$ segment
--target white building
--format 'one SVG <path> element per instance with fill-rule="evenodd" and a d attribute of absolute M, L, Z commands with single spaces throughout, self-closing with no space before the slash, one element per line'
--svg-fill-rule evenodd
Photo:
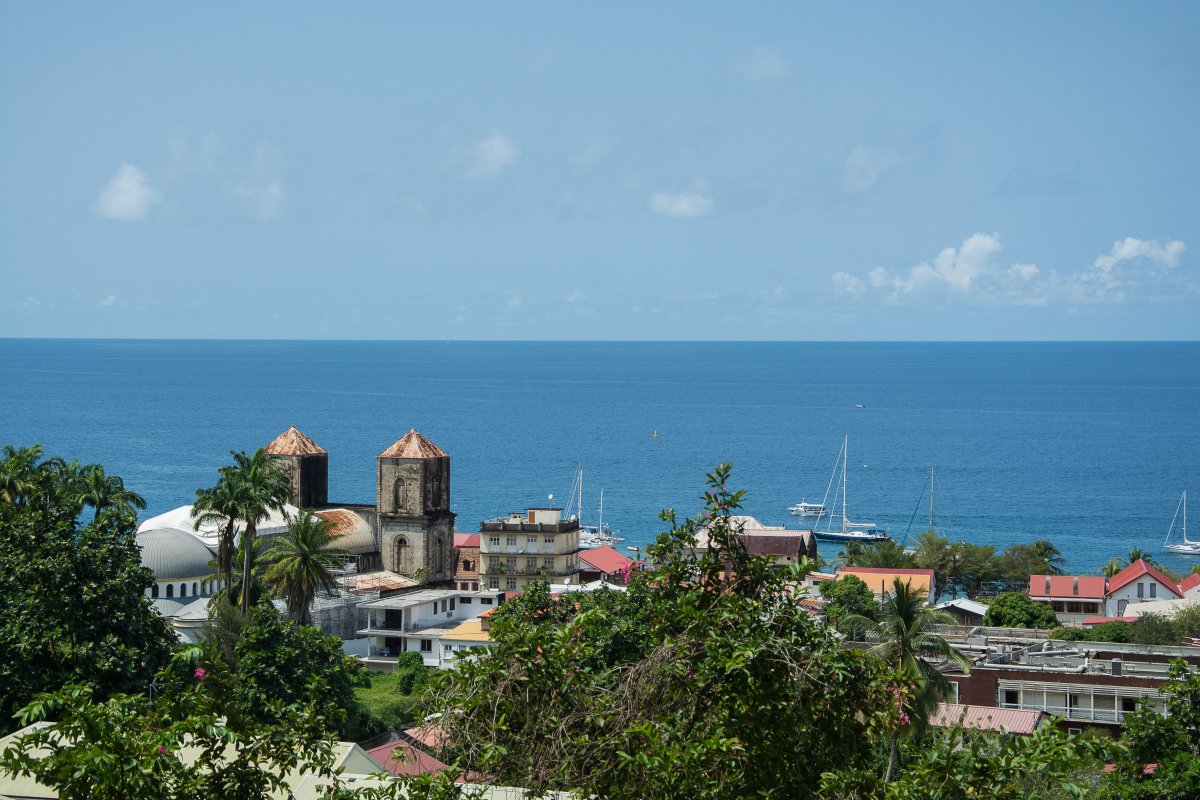
<path fill-rule="evenodd" d="M 502 592 L 426 589 L 362 603 L 357 606 L 367 612 L 367 627 L 358 632 L 369 639 L 369 653 L 363 660 L 370 669 L 386 672 L 394 671 L 399 652 L 420 652 L 425 666 L 443 668 L 450 663 L 443 651 L 443 637 L 459 628 L 464 621 L 476 619 L 482 614 L 499 606 L 504 596 Z M 454 644 L 471 643 L 470 639 L 454 640 Z"/>
<path fill-rule="evenodd" d="M 152 600 L 155 608 L 171 625 L 181 641 L 196 642 L 207 619 L 208 598 L 223 585 L 212 562 L 216 555 L 196 535 L 174 528 L 141 529 L 135 537 L 141 552 L 141 564 L 154 573 L 155 581 L 144 593 Z"/>

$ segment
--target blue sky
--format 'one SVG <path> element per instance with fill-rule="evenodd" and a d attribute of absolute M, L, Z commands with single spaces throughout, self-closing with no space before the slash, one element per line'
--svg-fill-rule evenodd
<path fill-rule="evenodd" d="M 62 4 L 3 2 L 0 10 L 0 335 L 74 337 L 901 340 L 1200 339 L 1200 3 L 626 4 Z"/>

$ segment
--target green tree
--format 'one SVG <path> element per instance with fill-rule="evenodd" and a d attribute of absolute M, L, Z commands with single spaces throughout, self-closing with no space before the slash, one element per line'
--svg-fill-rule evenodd
<path fill-rule="evenodd" d="M 341 557 L 347 551 L 330 547 L 336 540 L 332 534 L 330 523 L 306 509 L 288 520 L 287 534 L 272 538 L 262 560 L 265 570 L 264 581 L 273 594 L 286 600 L 289 613 L 292 619 L 301 625 L 311 625 L 311 605 L 318 592 L 335 593 L 338 584 L 329 571 L 342 565 Z"/>
<path fill-rule="evenodd" d="M 996 583 L 1000 576 L 1000 571 L 995 547 L 991 545 L 982 545 L 965 542 L 958 542 L 953 545 L 953 562 L 951 574 L 953 585 L 970 599 L 974 599 L 980 596 L 994 591 Z M 1025 580 L 1027 584 L 1027 574 Z"/>
<path fill-rule="evenodd" d="M 1144 561 L 1148 564 L 1155 564 L 1154 559 L 1148 554 L 1140 548 L 1134 548 L 1129 553 L 1127 557 L 1127 565 L 1131 565 L 1140 560 Z"/>
<path fill-rule="evenodd" d="M 838 579 L 821 583 L 819 589 L 825 600 L 824 612 L 834 626 L 846 618 L 852 616 L 861 616 L 873 619 L 878 618 L 880 607 L 869 587 L 861 579 L 854 575 L 844 575 Z"/>
<path fill-rule="evenodd" d="M 107 474 L 100 465 L 90 465 L 82 469 L 81 476 L 81 490 L 79 499 L 82 506 L 91 506 L 95 512 L 95 518 L 99 517 L 100 512 L 108 508 L 114 508 L 131 515 L 136 515 L 136 510 L 146 509 L 146 501 L 141 495 L 127 489 L 119 476 Z"/>
<path fill-rule="evenodd" d="M 285 778 L 299 768 L 332 778 L 332 742 L 321 735 L 309 712 L 299 708 L 281 711 L 277 723 L 244 730 L 231 725 L 220 702 L 222 681 L 217 664 L 209 661 L 190 662 L 195 650 L 158 675 L 162 687 L 153 702 L 146 697 L 117 694 L 98 702 L 89 687 L 69 686 L 56 693 L 41 694 L 20 713 L 22 724 L 55 720 L 54 725 L 36 728 L 20 737 L 0 755 L 0 772 L 29 776 L 56 789 L 59 797 L 69 800 L 123 800 L 129 797 L 150 800 L 207 800 L 214 797 L 233 797 L 254 800 L 283 796 L 288 788 Z"/>
<path fill-rule="evenodd" d="M 1166 715 L 1159 714 L 1147 705 L 1126 716 L 1122 741 L 1126 748 L 1115 759 L 1116 769 L 1105 780 L 1097 794 L 1098 800 L 1192 800 L 1200 796 L 1200 672 L 1192 669 L 1182 660 L 1174 660 L 1170 668 L 1170 680 L 1158 690 L 1164 699 Z M 1151 763 L 1158 765 L 1151 775 L 1144 774 L 1144 766 Z"/>
<path fill-rule="evenodd" d="M 234 485 L 237 498 L 237 517 L 245 523 L 245 529 L 242 536 L 243 566 L 241 604 L 243 612 L 247 612 L 250 606 L 252 580 L 254 575 L 253 562 L 257 525 L 268 517 L 272 510 L 282 510 L 290 492 L 289 480 L 280 468 L 277 461 L 260 448 L 251 455 L 242 452 L 230 451 L 235 463 L 220 470 L 223 479 L 227 479 Z"/>
<path fill-rule="evenodd" d="M 198 489 L 192 510 L 195 531 L 208 522 L 218 524 L 221 529 L 217 557 L 217 565 L 223 577 L 224 595 L 233 596 L 233 560 L 239 515 L 243 504 L 242 487 L 235 474 L 223 469 L 217 484 L 209 488 Z"/>
<path fill-rule="evenodd" d="M 322 633 L 316 628 L 300 626 L 282 619 L 272 604 L 264 599 L 255 606 L 235 648 L 237 663 L 236 683 L 226 710 L 240 719 L 260 724 L 274 724 L 282 720 L 280 709 L 296 706 L 314 708 L 317 719 L 329 733 L 356 726 L 360 710 L 354 696 L 354 688 L 369 685 L 363 668 L 357 661 L 343 655 L 340 639 Z"/>
<path fill-rule="evenodd" d="M 100 699 L 116 692 L 142 691 L 167 660 L 177 640 L 145 594 L 153 582 L 153 573 L 141 566 L 134 516 L 120 508 L 103 509 L 89 525 L 79 525 L 80 506 L 75 486 L 65 486 L 53 460 L 42 463 L 39 448 L 7 449 L 0 473 L 10 476 L 10 492 L 0 505 L 0 729 L 9 729 L 13 714 L 40 692 L 52 691 L 68 683 L 88 682 Z"/>
<path fill-rule="evenodd" d="M 997 627 L 1050 629 L 1058 625 L 1056 614 L 1049 604 L 1034 601 L 1027 594 L 1020 592 L 1004 592 L 992 600 L 983 621 L 984 625 Z"/>
<path fill-rule="evenodd" d="M 1087 640 L 1091 641 L 1125 643 L 1132 641 L 1133 626 L 1127 622 L 1119 620 L 1115 620 L 1091 626 L 1088 630 Z"/>
<path fill-rule="evenodd" d="M 1176 645 L 1181 644 L 1184 635 L 1180 627 L 1175 620 L 1162 614 L 1148 613 L 1140 616 L 1132 623 L 1131 638 L 1134 643 L 1141 644 Z"/>
<path fill-rule="evenodd" d="M 828 628 L 814 621 L 795 601 L 791 589 L 803 573 L 796 567 L 774 568 L 768 558 L 748 555 L 730 523 L 744 495 L 726 489 L 729 469 L 722 465 L 710 475 L 704 514 L 682 522 L 666 511 L 671 528 L 647 549 L 652 566 L 633 575 L 627 593 L 609 592 L 595 600 L 527 591 L 495 612 L 491 632 L 494 648 L 439 675 L 425 710 L 437 713 L 448 744 L 446 758 L 462 757 L 462 765 L 514 786 L 575 788 L 583 795 L 613 798 L 719 798 L 761 796 L 811 797 L 825 769 L 870 767 L 873 730 L 897 715 L 882 702 L 882 664 L 841 646 Z M 708 528 L 710 547 L 696 554 L 696 529 Z"/>
<path fill-rule="evenodd" d="M 915 564 L 915 557 L 906 551 L 904 547 L 891 540 L 885 540 L 865 544 L 852 542 L 848 544 L 839 556 L 839 561 L 846 566 L 853 566 L 875 568 L 912 568 Z"/>
<path fill-rule="evenodd" d="M 853 632 L 864 631 L 880 640 L 870 652 L 880 659 L 903 681 L 908 681 L 912 691 L 911 701 L 912 720 L 915 729 L 920 731 L 938 702 L 949 693 L 950 683 L 933 662 L 948 662 L 969 673 L 970 661 L 934 631 L 937 626 L 956 624 L 956 620 L 949 614 L 927 605 L 923 591 L 896 577 L 892 590 L 885 597 L 879 622 L 859 615 L 843 620 L 842 627 Z M 901 729 L 892 732 L 885 782 L 890 780 L 895 764 L 897 744 Z"/>
<path fill-rule="evenodd" d="M 1037 539 L 1030 545 L 1042 564 L 1044 574 L 1058 575 L 1063 574 L 1066 562 L 1058 548 L 1051 541 L 1044 539 Z"/>

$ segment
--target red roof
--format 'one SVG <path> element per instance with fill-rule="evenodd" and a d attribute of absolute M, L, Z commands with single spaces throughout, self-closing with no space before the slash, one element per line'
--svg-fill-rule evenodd
<path fill-rule="evenodd" d="M 1136 621 L 1139 617 L 1131 616 L 1105 617 L 1090 617 L 1083 620 L 1082 625 L 1087 626 L 1101 624 L 1109 622 L 1116 622 L 1116 621 L 1132 623 Z"/>
<path fill-rule="evenodd" d="M 1192 573 L 1183 579 L 1179 584 L 1179 589 L 1181 593 L 1185 593 L 1198 586 L 1200 586 L 1200 573 Z"/>
<path fill-rule="evenodd" d="M 1144 560 L 1140 559 L 1131 564 L 1111 578 L 1108 591 L 1110 595 L 1141 577 L 1148 576 L 1160 583 L 1177 596 L 1183 596 L 1178 585 Z"/>
<path fill-rule="evenodd" d="M 447 769 L 447 765 L 407 741 L 397 740 L 371 749 L 366 752 L 386 768 L 387 772 L 397 776 L 412 776 L 440 772 Z"/>
<path fill-rule="evenodd" d="M 1101 599 L 1105 597 L 1106 579 L 1102 576 L 1031 575 L 1029 593 L 1031 597 L 1085 598 L 1090 599 Z"/>
<path fill-rule="evenodd" d="M 380 454 L 379 458 L 417 459 L 424 458 L 434 458 L 449 457 L 447 453 L 414 429 L 394 443 Z"/>
<path fill-rule="evenodd" d="M 632 564 L 633 560 L 621 554 L 608 545 L 580 552 L 578 556 L 579 560 L 592 567 L 601 573 L 610 574 L 621 571 Z"/>
<path fill-rule="evenodd" d="M 454 547 L 480 547 L 480 533 L 454 533 Z"/>
<path fill-rule="evenodd" d="M 988 730 L 1020 734 L 1031 734 L 1035 731 L 1043 716 L 1044 712 L 1033 710 L 1003 709 L 994 707 L 970 705 L 939 703 L 929 718 L 930 725 L 941 727 L 959 726 L 966 728 Z"/>

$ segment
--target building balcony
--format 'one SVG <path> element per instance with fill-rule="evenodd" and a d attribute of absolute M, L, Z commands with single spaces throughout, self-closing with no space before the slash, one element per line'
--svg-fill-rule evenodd
<path fill-rule="evenodd" d="M 498 519 L 480 522 L 480 533 L 496 532 L 549 533 L 567 533 L 579 530 L 579 524 L 577 520 L 563 521 L 556 523 L 534 523 L 504 519 Z"/>
<path fill-rule="evenodd" d="M 540 578 L 568 577 L 576 575 L 579 571 L 578 567 L 563 568 L 555 567 L 540 567 L 532 569 L 525 567 L 514 567 L 502 566 L 496 570 L 485 567 L 481 572 L 481 578 L 498 576 L 513 577 Z"/>

